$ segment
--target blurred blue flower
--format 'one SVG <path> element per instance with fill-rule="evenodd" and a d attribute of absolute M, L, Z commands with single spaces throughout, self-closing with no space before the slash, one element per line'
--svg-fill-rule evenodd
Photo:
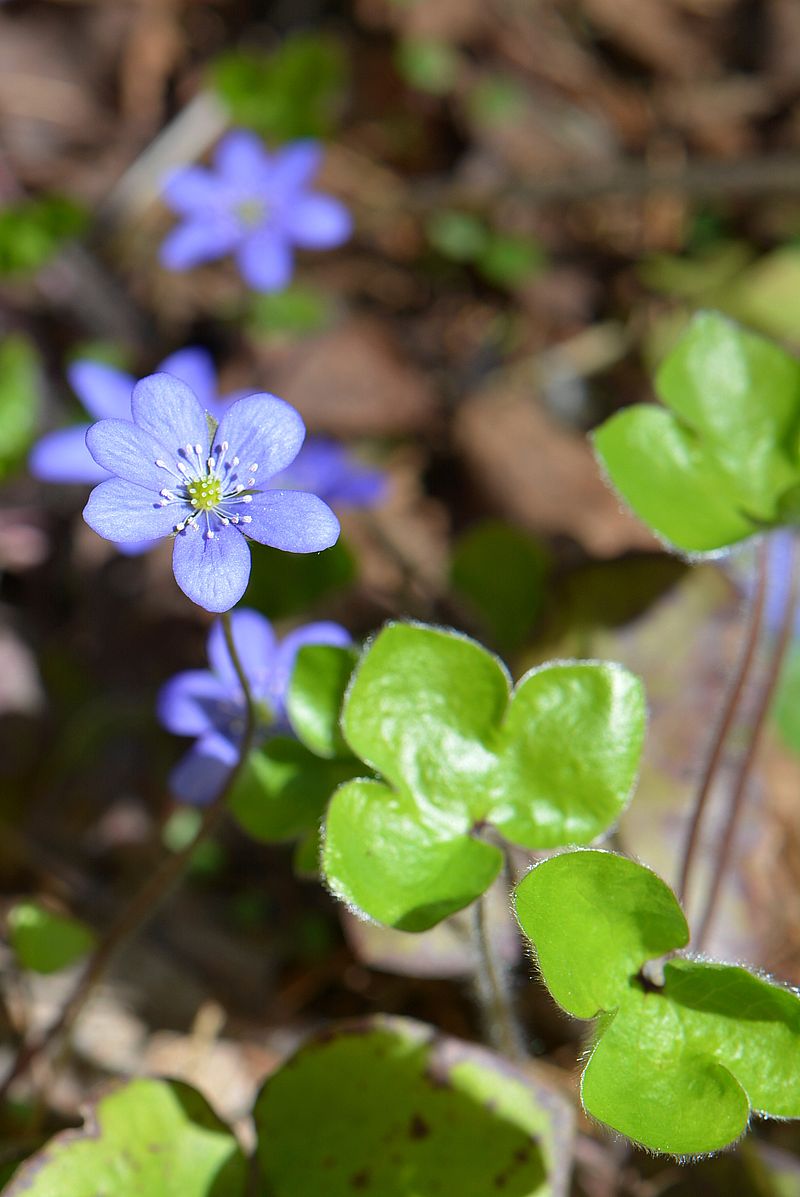
<path fill-rule="evenodd" d="M 347 448 L 331 439 L 322 436 L 308 438 L 294 462 L 272 481 L 272 485 L 301 490 L 311 490 L 333 506 L 370 507 L 380 503 L 386 493 L 386 478 L 383 472 L 359 462 Z"/>
<path fill-rule="evenodd" d="M 196 737 L 196 743 L 172 771 L 169 787 L 180 800 L 204 805 L 215 797 L 236 759 L 245 724 L 245 699 L 227 648 L 220 621 L 215 622 L 208 637 L 209 670 L 183 671 L 164 684 L 157 699 L 157 715 L 163 726 L 175 734 Z M 233 640 L 257 705 L 257 742 L 262 742 L 269 734 L 292 733 L 286 713 L 287 692 L 297 653 L 302 646 L 312 644 L 350 645 L 351 639 L 345 629 L 332 622 L 313 623 L 290 632 L 279 644 L 269 621 L 254 610 L 240 608 L 231 615 Z"/>
<path fill-rule="evenodd" d="M 163 200 L 183 220 L 162 243 L 160 255 L 163 266 L 178 272 L 233 253 L 243 279 L 257 291 L 276 291 L 287 287 L 293 272 L 293 247 L 322 250 L 337 247 L 349 238 L 353 226 L 345 205 L 331 196 L 309 190 L 321 160 L 322 148 L 313 141 L 296 141 L 270 154 L 255 134 L 234 129 L 219 142 L 214 155 L 214 170 L 199 166 L 182 167 L 169 175 L 164 185 Z"/>
<path fill-rule="evenodd" d="M 330 508 L 316 495 L 301 491 L 264 489 L 272 478 L 293 463 L 306 436 L 303 421 L 293 407 L 272 395 L 257 394 L 238 399 L 227 408 L 212 434 L 205 411 L 190 388 L 176 377 L 165 373 L 150 375 L 135 385 L 131 401 L 132 420 L 104 419 L 90 427 L 85 441 L 96 463 L 113 475 L 93 489 L 83 513 L 87 523 L 104 538 L 120 543 L 174 537 L 173 570 L 178 585 L 191 600 L 213 613 L 228 610 L 242 597 L 250 575 L 249 538 L 288 552 L 311 553 L 331 547 L 339 537 L 339 523 Z"/>

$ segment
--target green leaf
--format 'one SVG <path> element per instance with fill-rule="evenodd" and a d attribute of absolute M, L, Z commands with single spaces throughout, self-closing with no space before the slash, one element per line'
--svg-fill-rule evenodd
<path fill-rule="evenodd" d="M 23 901 L 14 905 L 8 913 L 7 919 L 10 944 L 21 968 L 39 973 L 53 973 L 69 966 L 92 950 L 95 940 L 93 932 L 82 922 L 73 918 L 56 914 L 34 901 Z"/>
<path fill-rule="evenodd" d="M 656 387 L 668 409 L 639 405 L 620 412 L 595 432 L 595 448 L 609 479 L 629 506 L 661 537 L 685 553 L 715 552 L 783 521 L 784 498 L 800 485 L 798 446 L 800 435 L 800 364 L 772 343 L 742 330 L 717 314 L 699 314 L 660 368 Z"/>
<path fill-rule="evenodd" d="M 492 232 L 487 243 L 476 264 L 479 271 L 488 282 L 498 287 L 515 288 L 542 270 L 546 260 L 544 251 L 540 243 L 530 237 L 499 232 Z"/>
<path fill-rule="evenodd" d="M 0 480 L 8 476 L 23 460 L 37 434 L 41 404 L 39 360 L 32 344 L 23 336 L 9 336 L 0 345 L 0 423 L 3 433 L 0 443 Z"/>
<path fill-rule="evenodd" d="M 66 241 L 82 234 L 88 225 L 88 213 L 82 206 L 64 197 L 52 195 L 26 200 L 0 209 L 0 276 L 13 276 L 34 273 L 47 263 L 62 247 Z"/>
<path fill-rule="evenodd" d="M 525 642 L 543 607 L 550 564 L 549 552 L 539 541 L 522 530 L 500 521 L 490 520 L 478 525 L 462 536 L 455 546 L 450 568 L 451 586 L 470 603 L 482 618 L 492 639 L 504 654 L 514 654 Z"/>
<path fill-rule="evenodd" d="M 458 77 L 460 61 L 457 51 L 447 42 L 425 39 L 407 39 L 399 44 L 396 55 L 396 61 L 399 72 L 407 83 L 418 90 L 437 95 L 444 95 L 453 89 Z"/>
<path fill-rule="evenodd" d="M 300 138 L 322 138 L 330 136 L 336 127 L 347 79 L 346 61 L 341 45 L 336 40 L 313 33 L 297 33 L 285 38 L 272 54 L 264 54 L 253 50 L 229 52 L 218 58 L 211 69 L 212 84 L 230 112 L 234 123 L 247 126 L 267 137 L 280 142 Z"/>
<path fill-rule="evenodd" d="M 331 322 L 333 308 L 329 296 L 307 287 L 292 285 L 284 290 L 257 295 L 253 297 L 249 313 L 248 325 L 256 333 L 270 337 L 281 336 L 304 336 L 324 330 Z"/>
<path fill-rule="evenodd" d="M 3 1192 L 5 1197 L 139 1197 L 245 1197 L 246 1163 L 230 1130 L 217 1118 L 203 1097 L 188 1085 L 174 1081 L 136 1079 L 114 1089 L 89 1108 L 84 1129 L 60 1133 L 23 1165 Z"/>
<path fill-rule="evenodd" d="M 308 613 L 309 608 L 322 599 L 349 585 L 356 577 L 356 562 L 341 538 L 335 545 L 319 554 L 295 554 L 260 545 L 253 546 L 250 582 L 243 603 L 256 609 L 272 620 Z"/>
<path fill-rule="evenodd" d="M 325 758 L 341 757 L 350 755 L 340 729 L 340 717 L 346 689 L 358 657 L 358 652 L 353 649 L 329 645 L 307 645 L 300 649 L 296 659 L 287 697 L 287 711 L 292 727 L 302 742 L 316 755 Z"/>
<path fill-rule="evenodd" d="M 592 663 L 555 663 L 525 675 L 513 694 L 501 663 L 475 642 L 457 634 L 417 625 L 389 624 L 362 657 L 348 691 L 343 714 L 344 737 L 354 752 L 383 778 L 383 782 L 356 781 L 341 787 L 331 801 L 327 815 L 323 865 L 329 884 L 338 897 L 376 919 L 404 930 L 422 931 L 472 901 L 490 885 L 501 865 L 501 851 L 480 837 L 488 824 L 512 842 L 532 849 L 587 842 L 605 830 L 624 808 L 635 778 L 644 730 L 644 701 L 640 682 L 621 667 Z"/>
<path fill-rule="evenodd" d="M 592 850 L 565 854 L 540 863 L 516 888 L 516 905 L 520 925 L 534 946 L 541 975 L 557 1002 L 580 1019 L 602 1015 L 596 1026 L 596 1040 L 582 1079 L 581 1096 L 588 1113 L 650 1149 L 680 1155 L 704 1154 L 729 1145 L 746 1129 L 751 1112 L 774 1117 L 800 1117 L 800 997 L 739 967 L 675 957 L 663 966 L 663 984 L 642 969 L 649 961 L 686 945 L 689 930 L 674 894 L 653 872 L 626 858 Z"/>
<path fill-rule="evenodd" d="M 363 772 L 363 766 L 353 758 L 326 760 L 315 755 L 304 745 L 295 740 L 284 737 L 276 737 L 250 756 L 229 800 L 229 808 L 243 829 L 256 840 L 269 843 L 282 842 L 302 836 L 316 828 L 331 795 L 338 785 Z"/>
<path fill-rule="evenodd" d="M 426 233 L 431 245 L 440 253 L 451 260 L 464 263 L 474 261 L 486 247 L 489 235 L 488 230 L 483 220 L 477 214 L 450 209 L 443 209 L 433 213 L 426 223 Z"/>
<path fill-rule="evenodd" d="M 555 1197 L 566 1193 L 572 1130 L 570 1113 L 556 1093 L 531 1084 L 527 1077 L 485 1050 L 440 1036 L 429 1027 L 402 1019 L 384 1017 L 341 1025 L 311 1039 L 265 1083 L 254 1109 L 263 1184 L 274 1197 L 305 1197 L 314 1192 L 330 1197 L 412 1197 L 437 1197 L 441 1194 L 478 1197 L 497 1191 L 513 1197 Z"/>

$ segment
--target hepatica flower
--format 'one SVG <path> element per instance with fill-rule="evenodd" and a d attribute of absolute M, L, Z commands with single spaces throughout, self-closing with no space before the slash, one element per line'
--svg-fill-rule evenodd
<path fill-rule="evenodd" d="M 158 720 L 174 734 L 196 737 L 196 743 L 173 770 L 169 784 L 174 795 L 186 802 L 207 803 L 215 796 L 237 757 L 245 722 L 245 699 L 229 654 L 219 620 L 213 625 L 208 642 L 209 670 L 191 670 L 176 675 L 162 687 L 157 703 Z M 233 639 L 257 705 L 257 740 L 261 742 L 271 734 L 292 732 L 286 713 L 286 696 L 297 652 L 307 644 L 349 645 L 351 640 L 345 629 L 331 622 L 312 623 L 291 632 L 279 644 L 269 621 L 254 610 L 239 609 L 231 615 Z"/>
<path fill-rule="evenodd" d="M 270 481 L 270 487 L 311 491 L 332 505 L 370 506 L 380 501 L 385 491 L 384 473 L 361 464 L 347 448 L 328 438 L 310 436 L 289 468 Z M 111 476 L 93 458 L 86 444 L 86 434 L 91 425 L 86 422 L 48 433 L 37 442 L 29 456 L 29 467 L 33 475 L 42 481 L 56 483 L 94 484 Z M 67 370 L 70 384 L 86 410 L 97 420 L 106 418 L 131 419 L 131 398 L 136 379 L 126 372 L 92 360 L 80 360 Z M 229 405 L 249 392 L 239 391 L 220 396 L 213 359 L 206 349 L 198 347 L 188 347 L 172 354 L 157 367 L 157 372 L 171 374 L 189 386 L 204 409 L 219 421 Z M 119 545 L 123 552 L 144 551 L 153 542 L 143 542 L 139 545 Z"/>
<path fill-rule="evenodd" d="M 249 539 L 289 552 L 306 553 L 322 551 L 337 542 L 340 524 L 326 503 L 314 494 L 286 489 L 269 489 L 269 480 L 293 463 L 306 436 L 302 419 L 292 406 L 269 394 L 255 394 L 234 401 L 216 425 L 189 387 L 174 376 L 162 373 L 143 378 L 133 389 L 130 420 L 106 419 L 91 426 L 85 441 L 95 462 L 112 476 L 94 489 L 83 512 L 87 523 L 104 538 L 120 543 L 173 537 L 173 569 L 177 583 L 190 599 L 211 612 L 230 610 L 245 592 L 250 572 Z"/>
<path fill-rule="evenodd" d="M 233 253 L 243 279 L 257 291 L 275 291 L 285 288 L 293 273 L 293 248 L 324 250 L 340 245 L 350 236 L 352 224 L 347 208 L 332 196 L 311 190 L 311 183 L 320 163 L 322 148 L 313 141 L 297 141 L 271 153 L 251 132 L 235 130 L 227 134 L 217 146 L 212 169 L 199 166 L 182 167 L 167 178 L 162 195 L 166 203 L 182 220 L 161 245 L 160 260 L 168 269 L 181 271 Z"/>
<path fill-rule="evenodd" d="M 56 483 L 94 484 L 109 477 L 109 472 L 97 464 L 86 445 L 86 435 L 91 423 L 81 423 L 48 433 L 34 445 L 28 463 L 32 474 L 41 481 Z M 105 364 L 89 360 L 81 360 L 74 363 L 67 371 L 70 384 L 85 409 L 97 420 L 107 418 L 131 420 L 131 398 L 136 379 L 126 372 Z M 158 367 L 159 371 L 174 375 L 189 386 L 203 406 L 218 420 L 226 407 L 235 395 L 218 398 L 216 376 L 211 355 L 200 347 L 188 347 L 171 355 Z M 151 547 L 150 541 L 120 543 L 117 547 L 127 555 L 141 553 Z"/>

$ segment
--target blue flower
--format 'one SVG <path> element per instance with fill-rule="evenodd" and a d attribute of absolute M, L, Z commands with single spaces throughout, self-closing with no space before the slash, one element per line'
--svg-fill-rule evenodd
<path fill-rule="evenodd" d="M 293 271 L 293 247 L 323 250 L 339 246 L 351 235 L 352 223 L 346 207 L 333 197 L 308 189 L 321 161 L 321 147 L 313 141 L 296 141 L 271 154 L 253 133 L 235 129 L 219 142 L 214 157 L 214 170 L 199 166 L 182 167 L 166 178 L 163 195 L 166 204 L 183 219 L 161 245 L 161 262 L 169 269 L 179 271 L 234 253 L 242 278 L 258 291 L 277 291 L 287 286 Z"/>
<path fill-rule="evenodd" d="M 292 406 L 271 395 L 257 394 L 238 399 L 227 408 L 216 426 L 189 387 L 174 376 L 160 372 L 141 380 L 134 388 L 131 401 L 132 421 L 111 418 L 95 423 L 86 434 L 87 445 L 96 463 L 113 475 L 94 489 L 83 512 L 86 522 L 104 538 L 120 543 L 174 537 L 173 569 L 177 583 L 190 599 L 211 612 L 227 611 L 238 602 L 246 588 L 250 571 L 249 538 L 288 552 L 309 553 L 329 548 L 338 540 L 339 524 L 331 509 L 317 496 L 303 491 L 266 489 L 270 480 L 295 460 L 305 437 L 304 422 Z"/>
<path fill-rule="evenodd" d="M 206 803 L 213 798 L 236 760 L 245 724 L 245 699 L 228 651 L 219 620 L 213 625 L 208 642 L 209 670 L 191 670 L 176 675 L 162 687 L 156 704 L 159 721 L 174 734 L 197 737 L 195 744 L 171 773 L 170 787 L 175 796 L 187 802 Z M 270 622 L 256 611 L 241 608 L 231 615 L 234 642 L 256 704 L 258 716 L 257 739 L 260 743 L 270 734 L 292 732 L 286 713 L 286 696 L 297 653 L 306 644 L 350 645 L 351 639 L 345 629 L 332 622 L 313 623 L 295 630 L 278 643 Z"/>
<path fill-rule="evenodd" d="M 302 490 L 311 490 L 333 506 L 373 507 L 382 500 L 386 491 L 386 480 L 383 472 L 360 463 L 347 448 L 331 439 L 322 436 L 308 438 L 293 464 L 273 480 L 272 484 Z"/>

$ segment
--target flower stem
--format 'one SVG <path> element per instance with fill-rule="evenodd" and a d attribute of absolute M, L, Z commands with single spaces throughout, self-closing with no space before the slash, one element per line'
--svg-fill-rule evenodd
<path fill-rule="evenodd" d="M 750 608 L 745 642 L 737 670 L 731 682 L 726 699 L 701 779 L 691 818 L 683 853 L 677 892 L 681 904 L 686 905 L 691 877 L 697 855 L 701 825 L 740 701 L 745 690 L 750 671 L 755 659 L 768 583 L 768 542 L 764 540 L 759 549 L 756 593 Z"/>
<path fill-rule="evenodd" d="M 474 979 L 475 991 L 482 1014 L 486 1038 L 492 1047 L 507 1058 L 518 1063 L 528 1058 L 523 1033 L 515 1007 L 509 971 L 492 941 L 489 893 L 485 893 L 473 904 L 473 940 L 476 962 Z"/>
<path fill-rule="evenodd" d="M 731 860 L 744 805 L 748 784 L 757 756 L 762 731 L 769 712 L 787 649 L 792 638 L 799 585 L 796 545 L 793 541 L 792 547 L 790 584 L 776 640 L 771 655 L 752 723 L 748 745 L 741 762 L 732 792 L 726 821 L 716 858 L 711 882 L 695 938 L 695 948 L 700 951 L 704 949 L 717 909 L 725 875 Z"/>
<path fill-rule="evenodd" d="M 251 690 L 234 643 L 231 627 L 230 614 L 226 612 L 221 617 L 226 644 L 244 695 L 245 707 L 245 727 L 237 759 L 212 802 L 205 808 L 202 819 L 194 836 L 180 851 L 170 854 L 148 878 L 111 925 L 94 950 L 72 992 L 53 1024 L 37 1038 L 22 1043 L 9 1072 L 0 1086 L 0 1101 L 4 1098 L 13 1082 L 26 1073 L 35 1059 L 61 1042 L 71 1031 L 116 954 L 132 935 L 149 921 L 182 877 L 198 846 L 216 830 L 224 815 L 228 798 L 253 746 L 255 730 L 255 712 Z"/>

